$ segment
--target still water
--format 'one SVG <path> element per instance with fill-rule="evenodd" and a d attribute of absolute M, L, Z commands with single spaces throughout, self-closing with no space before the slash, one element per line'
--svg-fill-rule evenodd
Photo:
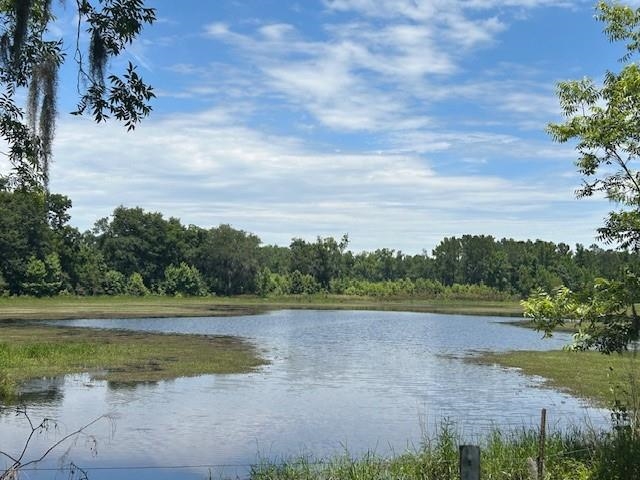
<path fill-rule="evenodd" d="M 607 418 L 605 411 L 587 407 L 584 402 L 544 386 L 540 378 L 527 377 L 514 370 L 470 363 L 464 359 L 480 351 L 555 349 L 569 342 L 565 334 L 543 341 L 535 331 L 508 325 L 500 318 L 414 313 L 357 311 L 275 311 L 261 315 L 226 318 L 194 318 L 83 320 L 56 322 L 73 326 L 243 336 L 260 348 L 272 364 L 246 375 L 212 375 L 132 386 L 115 385 L 83 375 L 33 383 L 29 411 L 34 420 L 51 416 L 58 426 L 35 440 L 33 454 L 81 425 L 105 414 L 110 415 L 72 442 L 67 442 L 39 468 L 54 468 L 71 460 L 88 471 L 90 480 L 112 478 L 208 478 L 210 468 L 213 477 L 245 476 L 249 465 L 263 458 L 280 459 L 303 454 L 318 457 L 348 452 L 354 456 L 370 450 L 382 455 L 418 448 L 424 435 L 432 435 L 445 421 L 452 422 L 459 433 L 471 441 L 494 427 L 515 428 L 535 426 L 542 408 L 547 408 L 552 429 L 587 421 L 602 426 Z M 0 417 L 0 450 L 15 451 L 21 447 L 27 432 L 25 420 L 6 410 Z M 68 478 L 68 472 L 42 470 L 28 473 L 30 478 Z"/>

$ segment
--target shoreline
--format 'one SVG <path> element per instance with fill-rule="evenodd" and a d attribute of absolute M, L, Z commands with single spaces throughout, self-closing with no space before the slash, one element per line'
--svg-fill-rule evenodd
<path fill-rule="evenodd" d="M 74 296 L 41 298 L 21 297 L 0 298 L 0 321 L 55 320 L 97 318 L 101 319 L 120 318 L 214 317 L 224 317 L 259 314 L 271 311 L 287 309 L 332 310 L 364 310 L 473 315 L 480 316 L 521 317 L 522 309 L 519 303 L 514 301 L 465 300 L 453 299 L 428 299 L 406 298 L 382 299 L 363 297 L 328 295 L 315 295 L 313 296 L 262 297 L 249 296 L 227 297 L 162 297 L 158 296 L 138 297 L 78 297 Z"/>

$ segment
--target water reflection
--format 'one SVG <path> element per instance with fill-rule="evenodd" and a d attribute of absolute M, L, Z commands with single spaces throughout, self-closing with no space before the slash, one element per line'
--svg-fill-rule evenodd
<path fill-rule="evenodd" d="M 61 403 L 64 392 L 64 378 L 58 377 L 48 378 L 44 378 L 36 379 L 21 387 L 18 393 L 18 403 L 25 405 L 38 404 L 42 405 L 47 404 L 49 405 Z"/>
<path fill-rule="evenodd" d="M 419 445 L 425 431 L 431 435 L 446 417 L 455 423 L 457 429 L 468 438 L 485 433 L 494 427 L 519 428 L 536 425 L 541 407 L 549 409 L 549 423 L 556 428 L 580 422 L 588 415 L 595 424 L 606 421 L 605 414 L 566 394 L 543 387 L 542 379 L 521 376 L 517 371 L 465 362 L 463 358 L 478 350 L 541 349 L 555 348 L 568 341 L 565 335 L 544 342 L 532 331 L 507 325 L 494 318 L 389 312 L 283 311 L 249 317 L 121 320 L 81 320 L 60 322 L 67 325 L 240 336 L 248 338 L 264 349 L 272 364 L 248 375 L 212 375 L 146 384 L 126 385 L 94 380 L 89 375 L 67 376 L 55 387 L 62 393 L 49 403 L 34 401 L 31 407 L 35 415 L 52 416 L 69 428 L 110 412 L 115 420 L 115 433 L 100 426 L 94 435 L 102 440 L 95 458 L 77 443 L 72 450 L 75 460 L 90 471 L 90 479 L 112 478 L 111 471 L 98 469 L 117 466 L 224 465 L 223 475 L 241 474 L 262 456 L 273 458 L 309 452 L 317 456 L 344 453 L 345 448 L 355 455 L 372 449 L 383 455 Z M 13 416 L 0 419 L 3 441 L 18 445 L 22 428 Z M 207 478 L 207 467 L 180 470 L 179 478 Z M 176 478 L 176 471 L 153 469 L 153 478 Z M 118 477 L 143 478 L 143 472 L 118 472 Z"/>

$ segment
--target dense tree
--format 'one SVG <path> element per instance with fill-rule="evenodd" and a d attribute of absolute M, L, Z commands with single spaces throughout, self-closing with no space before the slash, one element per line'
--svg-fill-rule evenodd
<path fill-rule="evenodd" d="M 454 237 L 449 238 L 445 237 L 436 247 L 433 251 L 434 265 L 434 269 L 437 280 L 446 285 L 452 285 L 459 282 L 460 278 L 460 262 L 462 251 L 460 240 Z"/>
<path fill-rule="evenodd" d="M 46 214 L 45 197 L 42 193 L 19 190 L 14 192 L 6 190 L 0 192 L 0 269 L 11 293 L 20 293 L 22 283 L 27 281 L 25 277 L 28 263 L 31 257 L 41 260 L 50 252 L 51 231 L 46 221 Z"/>
<path fill-rule="evenodd" d="M 283 247 L 275 245 L 266 245 L 259 248 L 259 262 L 263 267 L 268 268 L 272 273 L 286 274 L 290 269 L 290 249 L 287 247 Z"/>
<path fill-rule="evenodd" d="M 171 295 L 180 295 L 199 296 L 206 295 L 207 291 L 206 286 L 199 271 L 195 268 L 183 262 L 178 265 L 171 265 L 165 269 L 165 278 L 162 287 L 165 293 Z"/>
<path fill-rule="evenodd" d="M 257 293 L 261 295 L 308 294 L 318 292 L 381 296 L 424 296 L 448 298 L 506 298 L 512 295 L 527 295 L 538 286 L 548 290 L 564 284 L 584 295 L 593 291 L 593 278 L 607 275 L 611 280 L 624 281 L 624 268 L 640 268 L 639 255 L 630 252 L 606 250 L 592 245 L 588 250 L 579 244 L 574 252 L 565 244 L 538 241 L 494 240 L 491 236 L 447 237 L 434 249 L 434 258 L 425 253 L 410 256 L 389 248 L 355 254 L 346 250 L 347 239 L 319 238 L 313 243 L 294 238 L 290 247 L 260 247 L 259 237 L 224 225 L 209 230 L 191 225 L 186 228 L 175 218 L 166 219 L 159 213 L 147 212 L 140 208 L 117 207 L 111 216 L 98 221 L 93 231 L 82 233 L 68 225 L 70 199 L 51 193 L 47 203 L 44 191 L 0 190 L 0 293 L 5 294 L 30 294 L 47 295 L 59 290 L 82 295 L 126 294 L 129 280 L 135 272 L 141 277 L 143 288 L 137 278 L 128 291 L 192 295 L 203 293 L 205 289 L 218 294 Z M 46 262 L 55 253 L 55 280 L 47 279 Z M 203 290 L 199 275 L 206 285 Z"/>
<path fill-rule="evenodd" d="M 201 272 L 210 291 L 220 294 L 229 295 L 255 292 L 255 279 L 259 268 L 258 255 L 260 240 L 257 236 L 243 231 L 235 229 L 228 225 L 220 225 L 219 227 L 208 230 L 204 236 L 202 243 L 194 250 L 191 262 Z"/>
<path fill-rule="evenodd" d="M 340 277 L 344 272 L 343 256 L 348 245 L 348 236 L 344 235 L 340 241 L 336 241 L 333 237 L 322 238 L 318 237 L 314 243 L 310 243 L 298 238 L 292 240 L 290 247 L 290 272 L 296 271 L 303 275 L 310 275 L 323 289 L 328 290 L 330 285 L 331 279 Z"/>
<path fill-rule="evenodd" d="M 64 38 L 53 38 L 50 26 L 55 19 L 51 0 L 1 0 L 0 5 L 0 83 L 2 90 L 0 100 L 0 134 L 8 146 L 7 156 L 13 167 L 6 177 L 13 186 L 43 186 L 48 191 L 49 169 L 57 108 L 58 70 L 67 58 L 66 52 L 74 52 L 72 58 L 77 63 L 79 99 L 75 114 L 89 113 L 97 123 L 112 116 L 123 122 L 127 129 L 131 129 L 150 112 L 149 102 L 154 96 L 152 89 L 141 78 L 131 62 L 121 75 L 108 71 L 109 60 L 119 55 L 140 33 L 144 25 L 154 23 L 156 10 L 144 6 L 143 0 L 76 0 L 75 4 L 77 16 L 77 34 L 66 42 Z M 81 31 L 87 31 L 89 40 L 85 46 Z M 25 107 L 20 105 L 19 99 L 26 95 Z"/>
<path fill-rule="evenodd" d="M 135 272 L 129 276 L 126 286 L 125 291 L 128 295 L 137 296 L 144 296 L 150 294 L 149 290 L 145 284 L 142 276 L 139 272 Z"/>
<path fill-rule="evenodd" d="M 28 261 L 22 285 L 22 289 L 25 294 L 39 297 L 46 296 L 51 296 L 59 293 L 62 287 L 62 271 L 57 254 L 51 253 L 42 260 L 32 256 Z"/>
<path fill-rule="evenodd" d="M 184 246 L 184 228 L 176 218 L 165 220 L 161 214 L 156 212 L 146 212 L 140 208 L 127 208 L 122 206 L 115 209 L 110 219 L 106 218 L 98 221 L 94 229 L 98 246 L 108 267 L 121 272 L 128 277 L 136 272 L 140 274 L 147 286 L 154 286 L 163 281 L 165 270 L 169 265 L 178 264 L 185 259 Z"/>

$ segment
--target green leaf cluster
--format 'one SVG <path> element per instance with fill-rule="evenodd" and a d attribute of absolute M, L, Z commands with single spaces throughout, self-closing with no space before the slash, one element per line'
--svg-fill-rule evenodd
<path fill-rule="evenodd" d="M 606 72 L 601 86 L 589 78 L 559 83 L 557 93 L 565 119 L 562 123 L 551 123 L 547 130 L 556 142 L 575 142 L 578 157 L 576 165 L 583 178 L 583 184 L 577 191 L 578 198 L 601 194 L 618 207 L 616 211 L 611 211 L 598 231 L 599 239 L 629 252 L 636 258 L 640 249 L 640 173 L 637 166 L 640 156 L 640 67 L 628 61 L 640 51 L 640 10 L 614 3 L 600 2 L 597 6 L 597 18 L 605 24 L 604 31 L 610 41 L 626 41 L 626 52 L 621 60 L 624 64 L 620 72 Z M 640 300 L 640 284 L 637 265 L 629 263 L 621 279 L 596 279 L 588 295 L 578 295 L 566 287 L 558 288 L 551 295 L 541 290 L 523 303 L 525 312 L 545 334 L 568 321 L 576 322 L 578 329 L 572 348 L 583 349 L 594 348 L 604 353 L 621 352 L 638 340 L 640 320 L 636 312 L 636 305 Z"/>

